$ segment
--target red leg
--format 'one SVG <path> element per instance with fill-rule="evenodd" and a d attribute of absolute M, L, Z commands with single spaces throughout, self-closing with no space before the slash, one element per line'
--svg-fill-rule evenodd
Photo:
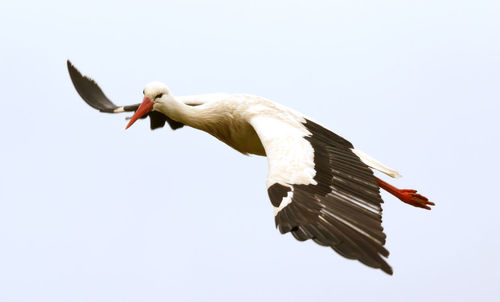
<path fill-rule="evenodd" d="M 391 185 L 376 177 L 377 182 L 380 187 L 396 197 L 402 201 L 413 206 L 422 208 L 430 210 L 432 208 L 428 207 L 436 205 L 432 202 L 431 202 L 425 197 L 421 195 L 416 193 L 416 190 L 406 189 L 399 189 Z"/>

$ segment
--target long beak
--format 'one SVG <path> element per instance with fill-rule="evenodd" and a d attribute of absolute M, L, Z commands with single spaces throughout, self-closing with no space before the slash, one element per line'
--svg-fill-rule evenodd
<path fill-rule="evenodd" d="M 131 119 L 126 127 L 127 130 L 136 120 L 137 120 L 152 110 L 153 108 L 154 103 L 147 97 L 144 97 L 142 104 L 139 107 Z"/>

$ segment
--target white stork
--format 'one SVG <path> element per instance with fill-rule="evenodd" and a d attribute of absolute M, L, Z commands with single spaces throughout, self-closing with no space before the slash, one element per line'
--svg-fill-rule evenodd
<path fill-rule="evenodd" d="M 142 104 L 117 106 L 111 102 L 93 80 L 84 76 L 68 61 L 67 65 L 71 79 L 78 93 L 93 108 L 109 113 L 135 112 L 126 128 L 130 127 L 139 118 L 150 117 L 151 129 L 163 127 L 166 121 L 173 130 L 187 125 L 207 132 L 241 153 L 267 156 L 269 169 L 266 185 L 269 197 L 273 206 L 276 226 L 282 234 L 290 232 L 296 239 L 303 241 L 310 239 L 321 245 L 330 247 L 346 258 L 355 259 L 373 268 L 379 268 L 390 275 L 394 272 L 383 257 L 388 257 L 389 253 L 384 247 L 386 236 L 381 225 L 382 201 L 378 188 L 384 189 L 404 202 L 428 210 L 433 203 L 413 190 L 398 189 L 375 177 L 371 168 L 393 177 L 399 177 L 398 173 L 358 150 L 348 141 L 297 112 L 262 97 L 244 94 L 209 94 L 174 97 L 165 84 L 158 82 L 149 83 L 144 87 Z"/>

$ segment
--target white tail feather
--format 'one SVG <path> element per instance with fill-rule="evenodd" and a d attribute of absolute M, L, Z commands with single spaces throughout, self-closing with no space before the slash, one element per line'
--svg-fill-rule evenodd
<path fill-rule="evenodd" d="M 359 150 L 353 148 L 352 151 L 354 153 L 361 159 L 361 161 L 370 167 L 387 175 L 394 178 L 398 178 L 402 176 L 396 171 L 384 165 L 378 161 L 372 158 L 363 152 Z"/>

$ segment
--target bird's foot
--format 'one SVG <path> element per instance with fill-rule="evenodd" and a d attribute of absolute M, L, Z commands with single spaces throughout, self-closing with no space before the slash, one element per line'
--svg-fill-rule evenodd
<path fill-rule="evenodd" d="M 413 206 L 426 209 L 431 210 L 430 206 L 434 206 L 435 204 L 434 203 L 429 201 L 426 197 L 419 194 L 418 195 L 416 190 L 408 189 L 398 189 L 398 192 L 396 192 L 395 196 L 399 198 L 402 201 Z"/>
<path fill-rule="evenodd" d="M 402 201 L 413 206 L 430 210 L 430 206 L 436 205 L 432 202 L 431 202 L 425 197 L 419 194 L 418 195 L 416 190 L 408 189 L 399 189 L 389 184 L 378 178 L 376 178 L 377 182 L 380 187 L 396 197 Z"/>

